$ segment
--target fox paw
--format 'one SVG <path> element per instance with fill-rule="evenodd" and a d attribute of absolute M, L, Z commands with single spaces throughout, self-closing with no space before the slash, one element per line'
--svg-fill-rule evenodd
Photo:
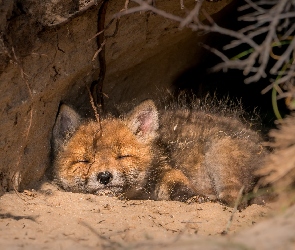
<path fill-rule="evenodd" d="M 248 201 L 245 199 L 243 199 L 243 197 L 241 193 L 240 195 L 238 190 L 225 190 L 227 191 L 220 192 L 218 196 L 218 200 L 223 203 L 231 207 L 233 207 L 237 206 L 238 209 L 242 209 L 244 208 L 248 205 Z"/>
<path fill-rule="evenodd" d="M 194 196 L 193 196 L 187 200 L 186 201 L 187 204 L 202 203 L 214 201 L 215 200 L 211 198 L 208 196 L 200 195 L 196 195 Z"/>
<path fill-rule="evenodd" d="M 185 202 L 192 197 L 196 195 L 196 194 L 195 190 L 191 187 L 184 184 L 180 182 L 176 182 L 176 183 L 163 184 L 159 186 L 156 190 L 157 201 L 158 200 L 169 200 Z"/>
<path fill-rule="evenodd" d="M 182 171 L 174 169 L 172 169 L 163 174 L 163 175 L 161 179 L 158 183 L 155 190 L 157 199 L 160 200 L 170 200 L 186 202 L 188 199 L 196 195 L 196 192 L 194 188 L 191 184 L 188 178 L 184 175 Z"/>

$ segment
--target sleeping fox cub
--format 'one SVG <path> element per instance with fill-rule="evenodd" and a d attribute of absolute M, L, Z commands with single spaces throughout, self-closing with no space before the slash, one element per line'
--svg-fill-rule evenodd
<path fill-rule="evenodd" d="M 212 200 L 218 200 L 228 205 L 233 206 L 240 190 L 244 185 L 244 192 L 250 192 L 254 184 L 254 176 L 253 172 L 261 166 L 265 153 L 261 145 L 261 139 L 257 133 L 249 129 L 237 118 L 214 114 L 192 108 L 177 108 L 158 110 L 152 100 L 146 100 L 123 117 L 119 118 L 108 117 L 99 121 L 83 121 L 75 111 L 66 105 L 61 106 L 53 131 L 54 173 L 57 183 L 68 191 L 98 194 L 110 194 L 130 199 L 145 199 L 185 201 L 190 198 L 197 195 L 205 196 Z"/>

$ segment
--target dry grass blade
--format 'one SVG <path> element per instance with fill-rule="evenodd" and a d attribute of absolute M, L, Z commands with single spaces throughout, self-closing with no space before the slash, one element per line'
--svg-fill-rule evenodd
<path fill-rule="evenodd" d="M 238 209 L 238 207 L 241 201 L 243 192 L 245 187 L 243 185 L 239 191 L 238 196 L 235 202 L 235 205 L 232 212 L 227 224 L 226 229 L 221 233 L 223 234 L 227 234 L 229 230 L 233 220 L 235 214 Z"/>
<path fill-rule="evenodd" d="M 264 167 L 257 172 L 258 175 L 263 176 L 259 182 L 260 185 L 274 184 L 275 186 L 279 186 L 283 188 L 287 188 L 292 182 L 295 182 L 295 125 L 295 114 L 294 114 L 280 121 L 279 130 L 272 130 L 269 135 L 275 139 L 270 145 L 274 147 L 274 151 L 269 157 Z"/>
<path fill-rule="evenodd" d="M 86 86 L 89 96 L 91 105 L 95 115 L 96 120 L 100 125 L 100 119 L 96 106 L 95 106 L 93 98 L 90 90 L 88 86 Z"/>

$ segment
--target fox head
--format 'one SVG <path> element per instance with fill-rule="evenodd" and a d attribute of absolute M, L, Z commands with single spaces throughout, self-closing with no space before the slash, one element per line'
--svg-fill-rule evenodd
<path fill-rule="evenodd" d="M 110 193 L 116 195 L 132 196 L 144 186 L 147 181 L 148 172 L 153 160 L 153 143 L 157 137 L 158 121 L 158 112 L 152 100 L 146 100 L 136 107 L 123 118 L 107 118 L 100 121 L 82 121 L 79 115 L 71 108 L 65 105 L 61 105 L 53 130 L 53 151 L 55 156 L 54 163 L 54 171 L 57 182 L 66 190 L 76 192 L 86 192 L 98 194 L 103 193 Z"/>

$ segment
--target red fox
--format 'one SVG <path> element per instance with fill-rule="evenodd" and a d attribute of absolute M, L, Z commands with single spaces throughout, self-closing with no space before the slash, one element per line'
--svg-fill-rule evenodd
<path fill-rule="evenodd" d="M 238 196 L 240 189 L 244 186 L 244 192 L 250 192 L 255 182 L 255 177 L 253 173 L 262 165 L 265 151 L 261 145 L 262 140 L 258 133 L 250 129 L 237 118 L 195 109 L 177 107 L 158 110 L 153 100 L 146 100 L 125 115 L 119 118 L 109 117 L 96 121 L 83 121 L 73 109 L 62 104 L 53 129 L 53 148 L 55 157 L 53 166 L 55 179 L 59 185 L 68 191 L 98 194 L 109 194 L 130 199 L 146 199 L 186 201 L 194 196 L 202 196 L 207 197 L 211 200 L 218 200 L 232 207 Z"/>

